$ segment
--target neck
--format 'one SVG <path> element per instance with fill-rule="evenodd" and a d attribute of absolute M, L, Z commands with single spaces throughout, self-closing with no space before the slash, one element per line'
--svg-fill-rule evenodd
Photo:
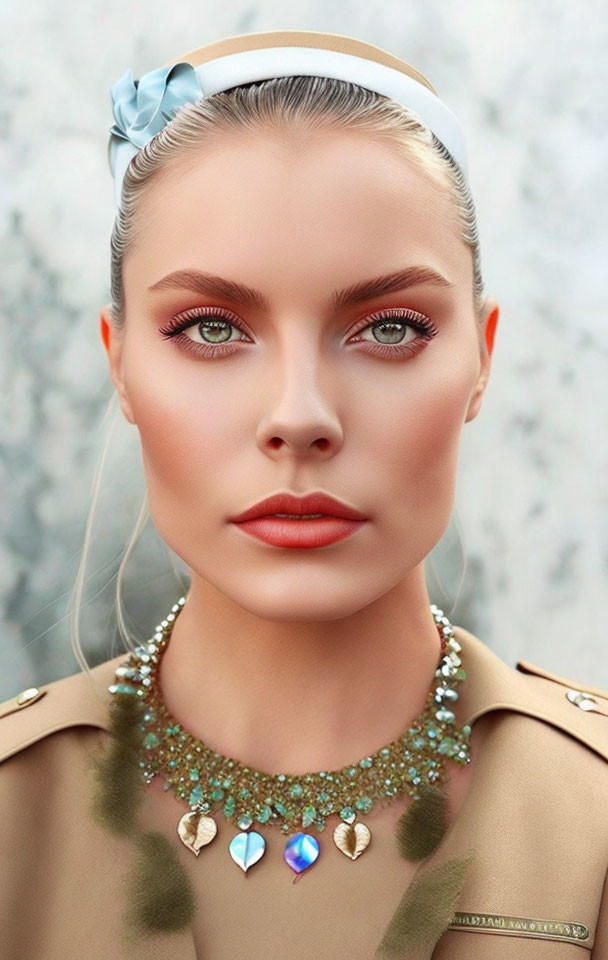
<path fill-rule="evenodd" d="M 402 734 L 423 709 L 441 653 L 440 639 L 430 611 L 422 564 L 405 579 L 374 602 L 348 616 L 326 621 L 268 621 L 248 612 L 194 574 L 185 605 L 177 618 L 159 670 L 160 693 L 168 710 L 185 729 L 215 751 L 268 773 L 300 774 L 341 768 L 375 751 Z"/>

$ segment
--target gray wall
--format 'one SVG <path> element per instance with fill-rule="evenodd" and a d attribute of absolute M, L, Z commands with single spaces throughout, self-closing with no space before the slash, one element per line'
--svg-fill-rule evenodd
<path fill-rule="evenodd" d="M 430 580 L 432 599 L 511 664 L 522 658 L 590 684 L 608 687 L 603 615 L 608 560 L 606 423 L 608 326 L 605 321 L 606 205 L 606 12 L 599 2 L 490 0 L 349 2 L 203 3 L 109 0 L 77 4 L 32 0 L 21 6 L 3 4 L 0 128 L 6 148 L 2 155 L 2 379 L 1 478 L 3 498 L 0 574 L 2 637 L 0 701 L 31 684 L 47 682 L 80 669 L 70 647 L 67 603 L 76 570 L 105 425 L 101 420 L 112 390 L 99 334 L 99 307 L 109 299 L 109 237 L 113 219 L 112 185 L 106 159 L 107 131 L 112 122 L 109 88 L 130 65 L 135 77 L 188 50 L 226 35 L 272 29 L 317 29 L 352 35 L 388 49 L 423 70 L 462 121 L 469 139 L 472 187 L 478 206 L 486 287 L 501 303 L 491 382 L 479 417 L 465 427 L 457 493 L 457 510 L 468 564 L 457 604 L 451 605 L 461 572 L 458 542 L 451 533 L 437 558 L 447 597 Z M 137 514 L 143 476 L 135 429 L 119 421 L 105 473 L 82 622 L 85 651 L 92 664 L 118 652 L 113 605 L 115 565 Z M 143 539 L 126 582 L 130 625 L 147 636 L 179 594 L 173 579 L 162 576 L 164 557 L 153 529 Z"/>

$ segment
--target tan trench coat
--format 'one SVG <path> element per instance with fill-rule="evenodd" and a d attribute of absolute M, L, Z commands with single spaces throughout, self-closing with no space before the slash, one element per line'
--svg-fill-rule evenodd
<path fill-rule="evenodd" d="M 88 759 L 108 745 L 108 687 L 125 653 L 94 668 L 95 688 L 82 672 L 24 693 L 0 705 L 0 955 L 3 960 L 252 960 L 264 957 L 279 960 L 371 960 L 396 907 L 410 886 L 412 867 L 394 853 L 395 837 L 375 836 L 372 812 L 365 817 L 374 839 L 365 854 L 352 862 L 329 843 L 323 870 L 295 885 L 278 851 L 244 874 L 230 859 L 226 847 L 236 828 L 218 815 L 218 838 L 195 857 L 181 843 L 174 827 L 187 806 L 170 792 L 142 815 L 145 825 L 162 830 L 175 846 L 196 890 L 197 928 L 148 936 L 139 946 L 124 946 L 121 928 L 124 899 L 124 877 L 133 853 L 129 840 L 109 834 L 90 817 L 91 777 Z M 523 660 L 512 669 L 470 632 L 455 626 L 467 675 L 459 701 L 457 722 L 472 724 L 471 752 L 477 747 L 481 758 L 460 812 L 434 853 L 413 868 L 416 876 L 474 848 L 476 857 L 460 891 L 451 922 L 430 950 L 402 949 L 396 956 L 427 960 L 569 960 L 608 960 L 608 692 L 558 676 Z"/>

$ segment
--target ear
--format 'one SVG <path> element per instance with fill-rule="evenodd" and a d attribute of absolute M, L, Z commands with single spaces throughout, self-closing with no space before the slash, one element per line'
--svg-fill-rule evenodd
<path fill-rule="evenodd" d="M 484 392 L 490 375 L 492 354 L 494 345 L 494 338 L 499 315 L 499 308 L 496 300 L 492 297 L 487 297 L 484 303 L 481 366 L 480 372 L 472 394 L 470 400 L 465 422 L 472 420 L 476 417 L 480 409 Z"/>
<path fill-rule="evenodd" d="M 106 304 L 100 311 L 100 330 L 101 338 L 107 353 L 110 369 L 110 377 L 118 393 L 121 407 L 124 415 L 130 423 L 135 424 L 135 418 L 128 397 L 122 374 L 122 362 L 123 334 L 113 326 L 110 311 L 110 304 Z"/>

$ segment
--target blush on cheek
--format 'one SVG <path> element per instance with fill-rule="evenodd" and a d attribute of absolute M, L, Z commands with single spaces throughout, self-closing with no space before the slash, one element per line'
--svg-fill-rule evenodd
<path fill-rule="evenodd" d="M 190 384 L 186 375 L 179 383 L 168 377 L 134 385 L 132 404 L 143 447 L 146 451 L 150 466 L 164 475 L 168 473 L 176 479 L 181 475 L 194 478 L 214 469 L 214 462 L 222 461 L 234 446 L 233 434 L 235 416 L 243 431 L 242 416 L 217 400 L 219 396 L 209 397 L 199 373 L 198 379 Z"/>
<path fill-rule="evenodd" d="M 168 391 L 166 384 L 158 392 L 149 388 L 138 393 L 134 411 L 139 432 L 152 519 L 162 539 L 183 559 L 200 557 L 201 544 L 211 544 L 227 513 L 227 507 L 239 505 L 243 499 L 242 481 L 232 502 L 225 491 L 233 479 L 251 476 L 250 465 L 242 459 L 252 454 L 242 438 L 254 430 L 255 424 L 243 423 L 243 415 L 228 405 L 217 404 L 209 406 L 192 398 Z"/>
<path fill-rule="evenodd" d="M 429 397 L 424 416 L 420 418 L 414 444 L 413 459 L 418 475 L 421 494 L 427 509 L 433 509 L 444 514 L 447 523 L 453 506 L 459 451 L 464 420 L 469 394 L 460 388 L 457 382 Z"/>
<path fill-rule="evenodd" d="M 449 517 L 452 508 L 461 435 L 469 394 L 469 384 L 449 377 L 442 381 L 427 382 L 422 399 L 415 400 L 402 412 L 400 427 L 391 431 L 390 443 L 384 444 L 384 450 L 377 455 L 386 466 L 387 476 L 393 476 L 398 485 L 400 498 L 405 498 L 409 515 L 421 519 L 425 516 L 440 520 L 440 514 Z"/>

